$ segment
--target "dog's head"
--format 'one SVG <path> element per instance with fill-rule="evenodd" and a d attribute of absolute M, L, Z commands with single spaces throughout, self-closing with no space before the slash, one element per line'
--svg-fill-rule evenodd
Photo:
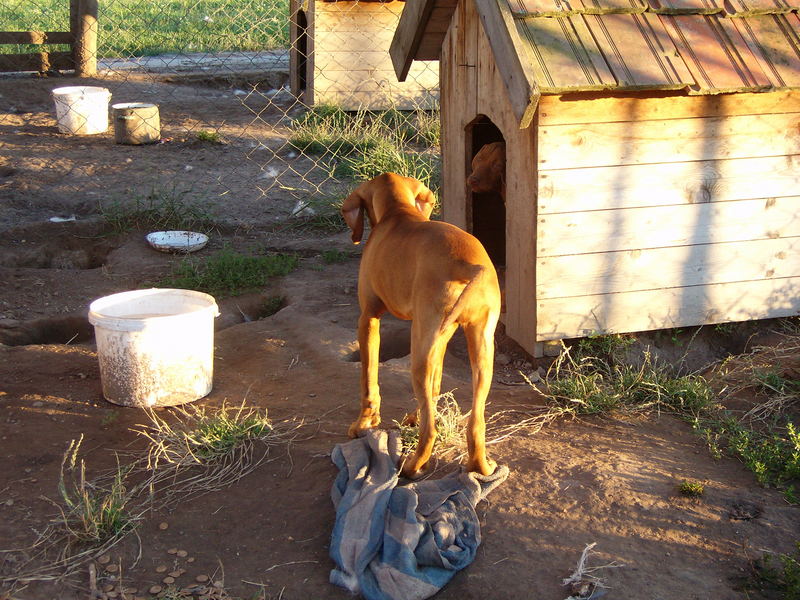
<path fill-rule="evenodd" d="M 400 206 L 408 206 L 415 207 L 428 220 L 435 204 L 435 198 L 432 192 L 423 184 L 415 179 L 401 176 L 391 173 L 385 173 L 360 185 L 344 200 L 341 211 L 345 221 L 351 230 L 353 243 L 358 244 L 362 240 L 364 228 L 364 213 L 366 213 L 373 228 L 394 208 Z"/>
<path fill-rule="evenodd" d="M 482 146 L 472 161 L 472 171 L 466 181 L 474 193 L 502 193 L 505 182 L 506 159 L 504 142 L 495 142 Z"/>

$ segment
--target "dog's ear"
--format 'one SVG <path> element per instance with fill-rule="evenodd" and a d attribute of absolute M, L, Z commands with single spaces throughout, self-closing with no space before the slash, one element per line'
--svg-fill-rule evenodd
<path fill-rule="evenodd" d="M 360 186 L 348 196 L 343 203 L 341 210 L 344 219 L 352 233 L 351 238 L 354 244 L 359 244 L 362 240 L 364 228 L 364 201 L 360 193 L 362 187 Z"/>
<path fill-rule="evenodd" d="M 416 206 L 419 211 L 422 212 L 426 219 L 429 219 L 436 203 L 436 199 L 433 193 L 425 186 L 421 184 L 421 188 L 417 194 L 415 201 Z"/>

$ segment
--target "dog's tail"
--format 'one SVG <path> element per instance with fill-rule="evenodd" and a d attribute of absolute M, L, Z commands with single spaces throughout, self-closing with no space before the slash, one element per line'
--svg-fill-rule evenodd
<path fill-rule="evenodd" d="M 472 303 L 471 297 L 484 287 L 485 279 L 495 276 L 492 268 L 482 265 L 472 265 L 473 274 L 456 301 L 451 310 L 445 317 L 439 329 L 441 334 L 458 321 L 465 307 Z"/>

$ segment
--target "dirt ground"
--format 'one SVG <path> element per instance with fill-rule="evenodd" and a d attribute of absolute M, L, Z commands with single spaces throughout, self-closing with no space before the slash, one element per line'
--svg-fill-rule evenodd
<path fill-rule="evenodd" d="M 7 345 L 0 344 L 0 548 L 27 548 L 57 511 L 48 498 L 55 499 L 62 456 L 69 442 L 83 434 L 83 455 L 92 474 L 114 466 L 115 452 L 129 450 L 138 438 L 130 429 L 144 420 L 139 410 L 115 406 L 102 398 L 96 350 L 83 316 L 93 298 L 140 287 L 167 274 L 179 258 L 149 249 L 140 232 L 104 238 L 94 216 L 100 203 L 169 176 L 218 193 L 220 224 L 204 254 L 228 244 L 239 249 L 268 248 L 299 252 L 301 267 L 262 292 L 286 296 L 286 306 L 271 317 L 247 320 L 262 294 L 223 301 L 216 334 L 214 391 L 196 404 L 211 407 L 243 401 L 267 409 L 273 420 L 305 419 L 301 434 L 289 447 L 273 449 L 269 461 L 231 487 L 148 515 L 138 530 L 110 553 L 125 587 L 136 588 L 140 597 L 163 577 L 158 565 L 186 568 L 177 583 L 187 585 L 205 573 L 235 596 L 299 599 L 345 599 L 350 594 L 329 584 L 328 545 L 335 514 L 328 494 L 336 473 L 329 456 L 357 412 L 359 364 L 354 362 L 358 255 L 339 264 L 325 264 L 319 254 L 328 249 L 352 250 L 347 234 L 321 235 L 275 227 L 287 218 L 296 198 L 275 192 L 264 198 L 254 188 L 263 169 L 257 162 L 239 160 L 250 144 L 244 137 L 225 145 L 199 145 L 179 138 L 190 119 L 234 132 L 253 117 L 228 89 L 147 83 L 135 92 L 159 99 L 166 128 L 175 127 L 173 142 L 140 148 L 114 145 L 112 133 L 82 139 L 57 133 L 48 92 L 63 81 L 0 78 L 0 279 L 0 330 Z M 587 543 L 597 543 L 591 566 L 616 564 L 597 573 L 609 587 L 606 598 L 731 600 L 756 597 L 741 588 L 754 560 L 765 553 L 791 552 L 800 532 L 800 509 L 787 503 L 779 492 L 758 486 L 753 475 L 734 459 L 715 460 L 687 424 L 667 415 L 633 419 L 609 418 L 557 422 L 534 434 L 521 433 L 490 447 L 493 458 L 510 468 L 510 478 L 479 506 L 483 537 L 476 560 L 436 596 L 442 599 L 564 599 L 570 594 L 560 581 L 571 573 Z M 386 356 L 381 368 L 384 421 L 399 420 L 412 404 L 406 324 L 387 318 L 383 328 Z M 531 372 L 538 366 L 500 337 L 503 366 L 499 362 L 487 412 L 537 407 L 543 400 L 521 381 L 517 371 Z M 89 598 L 88 568 L 67 582 L 33 583 L 13 594 L 17 599 Z M 457 338 L 446 358 L 444 385 L 466 409 L 471 396 L 464 344 Z M 704 498 L 692 501 L 677 493 L 677 484 L 685 477 L 705 483 Z M 257 140 L 280 143 L 280 132 L 258 123 Z M 133 96 L 131 81 L 115 88 L 113 81 L 104 83 L 120 101 Z M 0 573 L 12 573 L 18 564 L 14 552 L 0 554 Z M 97 563 L 101 585 L 120 576 Z M 55 215 L 76 216 L 75 222 L 50 223 Z M 229 176 L 232 163 L 239 163 L 237 179 Z M 187 557 L 167 553 L 171 549 L 186 549 Z M 218 178 L 225 173 L 225 195 Z"/>

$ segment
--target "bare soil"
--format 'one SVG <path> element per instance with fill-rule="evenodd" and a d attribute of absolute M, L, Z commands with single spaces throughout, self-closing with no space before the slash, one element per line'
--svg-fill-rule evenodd
<path fill-rule="evenodd" d="M 264 197 L 255 188 L 262 165 L 241 158 L 249 143 L 238 135 L 225 145 L 198 145 L 183 134 L 191 120 L 234 133 L 253 117 L 231 90 L 128 80 L 112 90 L 119 102 L 146 94 L 160 103 L 169 143 L 139 148 L 114 145 L 112 133 L 80 138 L 57 133 L 48 91 L 64 81 L 18 79 L 0 80 L 0 228 L 0 400 L 0 547 L 28 548 L 53 515 L 62 456 L 69 442 L 84 434 L 83 453 L 91 476 L 115 465 L 115 452 L 137 450 L 141 441 L 130 428 L 145 420 L 140 411 L 111 404 L 102 397 L 96 351 L 85 317 L 89 302 L 98 297 L 143 286 L 168 274 L 179 258 L 149 249 L 140 232 L 109 236 L 96 218 L 98 206 L 113 196 L 124 196 L 161 177 L 218 192 L 216 208 L 221 224 L 205 254 L 228 244 L 241 250 L 270 248 L 297 251 L 302 257 L 300 269 L 255 294 L 224 300 L 215 340 L 214 392 L 195 404 L 211 407 L 243 401 L 267 409 L 274 420 L 302 418 L 307 424 L 292 445 L 272 450 L 271 460 L 233 486 L 148 515 L 137 531 L 113 550 L 110 563 L 121 567 L 122 582 L 142 596 L 163 578 L 156 566 L 184 567 L 177 584 L 189 584 L 200 574 L 222 582 L 229 594 L 250 598 L 263 589 L 270 599 L 344 599 L 350 595 L 328 583 L 328 546 L 335 513 L 328 495 L 336 473 L 329 456 L 333 445 L 346 441 L 347 426 L 357 413 L 359 365 L 355 360 L 357 256 L 332 266 L 321 261 L 324 249 L 352 250 L 347 234 L 318 234 L 282 228 L 296 198 L 276 191 Z M 759 597 L 742 586 L 759 556 L 791 551 L 800 531 L 800 509 L 787 503 L 779 492 L 758 486 L 753 475 L 732 458 L 715 459 L 686 423 L 667 415 L 558 421 L 535 434 L 523 432 L 490 447 L 495 460 L 510 467 L 511 477 L 480 506 L 483 540 L 476 560 L 436 596 L 443 599 L 564 599 L 570 594 L 560 581 L 571 573 L 586 544 L 597 542 L 591 565 L 616 564 L 597 573 L 609 588 L 607 598 L 732 600 Z M 387 318 L 383 328 L 385 353 L 381 371 L 385 423 L 401 418 L 412 405 L 406 324 Z M 531 372 L 538 366 L 498 333 L 499 362 L 487 412 L 533 409 L 544 401 L 521 381 L 518 371 Z M 20 599 L 89 598 L 89 568 L 68 581 L 33 583 L 12 595 Z M 466 410 L 470 400 L 469 372 L 463 342 L 456 338 L 446 358 L 444 383 Z M 272 316 L 258 319 L 259 300 L 274 293 L 284 295 L 287 306 Z M 682 478 L 704 482 L 705 497 L 688 500 L 676 491 Z M 260 141 L 283 138 L 268 121 L 248 126 Z M 14 572 L 18 554 L 0 553 L 0 573 Z M 96 563 L 102 586 L 121 576 Z M 76 215 L 75 222 L 50 223 L 54 215 Z M 695 361 L 713 359 L 711 341 Z M 186 558 L 167 553 L 169 549 L 187 550 Z M 671 340 L 662 339 L 663 352 L 667 355 Z"/>

